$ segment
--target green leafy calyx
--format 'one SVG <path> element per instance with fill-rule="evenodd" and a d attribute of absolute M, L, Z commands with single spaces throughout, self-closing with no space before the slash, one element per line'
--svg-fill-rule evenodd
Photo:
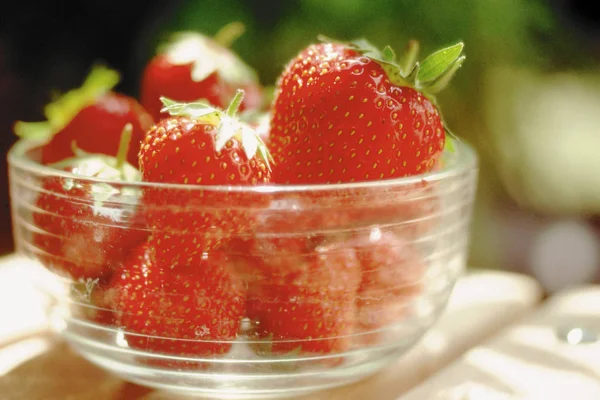
<path fill-rule="evenodd" d="M 426 94 L 432 95 L 444 89 L 457 71 L 463 64 L 465 57 L 462 53 L 465 44 L 461 42 L 437 51 L 428 56 L 421 62 L 417 61 L 419 48 L 419 43 L 414 40 L 409 41 L 406 52 L 402 58 L 398 61 L 394 51 L 388 46 L 380 50 L 365 39 L 359 39 L 348 43 L 349 47 L 380 64 L 388 76 L 391 82 L 399 86 L 411 86 Z"/>
<path fill-rule="evenodd" d="M 45 106 L 44 111 L 44 115 L 47 121 L 35 122 L 29 122 L 17 121 L 14 127 L 14 131 L 16 135 L 22 138 L 38 141 L 46 141 L 65 127 L 83 108 L 94 103 L 98 97 L 112 90 L 120 80 L 119 74 L 115 71 L 104 66 L 97 65 L 93 68 L 82 85 L 78 88 L 70 90 Z"/>
<path fill-rule="evenodd" d="M 420 64 L 417 75 L 417 81 L 421 83 L 425 83 L 433 81 L 439 78 L 454 65 L 463 61 L 465 56 L 461 57 L 460 56 L 464 46 L 462 42 L 437 51 L 430 55 Z"/>
<path fill-rule="evenodd" d="M 180 103 L 164 97 L 160 98 L 164 106 L 162 111 L 168 113 L 173 116 L 184 116 L 216 127 L 215 146 L 215 151 L 221 151 L 229 140 L 234 139 L 240 143 L 248 159 L 258 156 L 266 165 L 270 170 L 270 164 L 273 160 L 265 144 L 256 131 L 252 127 L 238 119 L 236 115 L 244 95 L 244 91 L 239 89 L 226 110 L 224 111 L 211 105 L 206 102 L 200 101 L 189 103 Z"/>

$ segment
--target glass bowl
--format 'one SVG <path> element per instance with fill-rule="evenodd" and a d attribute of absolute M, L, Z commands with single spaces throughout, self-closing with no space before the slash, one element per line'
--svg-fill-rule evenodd
<path fill-rule="evenodd" d="M 53 328 L 83 357 L 127 380 L 155 388 L 219 398 L 262 398 L 291 395 L 342 385 L 364 378 L 393 362 L 418 341 L 443 311 L 454 285 L 465 266 L 477 172 L 477 158 L 470 146 L 459 142 L 454 151 L 445 153 L 438 172 L 402 179 L 335 185 L 237 187 L 127 183 L 82 177 L 39 164 L 39 147 L 21 140 L 9 151 L 10 191 L 17 251 L 37 261 L 39 268 L 32 278 L 53 300 L 49 313 Z"/>

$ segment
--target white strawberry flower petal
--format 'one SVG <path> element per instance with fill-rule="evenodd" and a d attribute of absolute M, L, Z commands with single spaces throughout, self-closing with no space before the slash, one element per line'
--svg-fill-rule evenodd
<path fill-rule="evenodd" d="M 183 65 L 193 63 L 191 75 L 193 81 L 198 82 L 203 80 L 213 73 L 218 71 L 222 78 L 227 82 L 243 84 L 252 82 L 257 80 L 255 72 L 238 57 L 222 48 L 211 39 L 197 33 L 191 32 L 177 34 L 173 41 L 167 48 L 165 53 L 169 62 L 175 65 Z"/>
<path fill-rule="evenodd" d="M 212 57 L 203 57 L 202 59 L 195 62 L 194 63 L 191 73 L 192 80 L 195 82 L 199 82 L 205 79 L 215 71 L 219 70 L 219 64 L 216 58 L 211 56 Z"/>
<path fill-rule="evenodd" d="M 174 40 L 166 49 L 165 54 L 169 62 L 176 65 L 189 64 L 197 61 L 208 49 L 207 40 L 203 37 L 195 33 L 188 32 L 186 33 L 180 33 L 174 36 Z"/>
<path fill-rule="evenodd" d="M 193 64 L 191 74 L 192 80 L 196 82 L 202 81 L 214 72 L 218 70 L 221 65 L 221 55 L 222 51 L 206 38 L 198 34 L 192 33 L 181 33 L 176 39 L 168 48 L 165 54 L 170 63 L 177 65 Z"/>
<path fill-rule="evenodd" d="M 250 127 L 246 125 L 242 125 L 241 130 L 241 137 L 242 145 L 246 155 L 249 160 L 253 158 L 256 153 L 258 148 L 258 144 L 257 135 L 255 131 Z"/>
<path fill-rule="evenodd" d="M 222 150 L 227 142 L 238 135 L 241 128 L 240 124 L 234 118 L 224 115 L 226 116 L 221 117 L 221 121 L 216 138 L 215 148 L 217 152 L 218 151 Z"/>
<path fill-rule="evenodd" d="M 220 56 L 218 61 L 221 68 L 219 70 L 222 77 L 225 81 L 229 82 L 242 84 L 251 83 L 257 79 L 254 71 L 240 59 L 232 54 L 222 53 Z"/>

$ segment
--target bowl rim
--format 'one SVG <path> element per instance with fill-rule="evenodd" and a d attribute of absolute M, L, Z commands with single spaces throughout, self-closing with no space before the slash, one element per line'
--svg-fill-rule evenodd
<path fill-rule="evenodd" d="M 44 165 L 28 157 L 27 153 L 41 147 L 41 143 L 20 138 L 10 149 L 7 155 L 9 170 L 18 169 L 40 177 L 54 177 L 78 180 L 85 180 L 86 182 L 112 185 L 116 183 L 122 186 L 140 188 L 175 189 L 188 191 L 192 190 L 222 192 L 245 192 L 266 193 L 289 192 L 313 192 L 378 188 L 390 188 L 414 185 L 425 182 L 443 181 L 459 175 L 469 170 L 476 170 L 478 163 L 478 155 L 472 146 L 463 140 L 454 139 L 455 145 L 453 151 L 444 150 L 443 156 L 444 166 L 440 169 L 429 173 L 400 178 L 346 183 L 324 184 L 263 184 L 254 186 L 246 185 L 209 185 L 143 182 L 121 182 L 113 180 L 89 177 L 85 177 Z"/>

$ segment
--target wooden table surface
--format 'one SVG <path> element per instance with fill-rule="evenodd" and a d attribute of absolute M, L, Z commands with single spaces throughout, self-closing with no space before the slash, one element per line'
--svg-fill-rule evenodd
<path fill-rule="evenodd" d="M 91 364 L 77 355 L 60 339 L 47 331 L 44 316 L 44 298 L 31 287 L 27 275 L 28 261 L 15 256 L 0 259 L 0 324 L 0 400 L 61 400 L 106 399 L 110 400 L 133 399 L 176 399 L 173 394 L 154 391 L 126 382 Z M 535 308 L 541 299 L 540 286 L 530 278 L 515 274 L 490 271 L 479 271 L 464 276 L 457 285 L 447 309 L 433 329 L 411 350 L 395 364 L 375 375 L 358 383 L 297 398 L 303 400 L 358 400 L 362 399 L 395 400 L 425 380 L 465 352 Z"/>

